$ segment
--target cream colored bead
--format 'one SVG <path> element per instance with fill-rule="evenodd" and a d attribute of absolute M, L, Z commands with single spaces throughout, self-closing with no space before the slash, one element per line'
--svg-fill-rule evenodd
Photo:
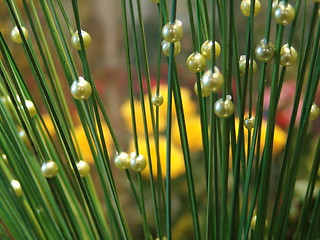
<path fill-rule="evenodd" d="M 19 197 L 23 195 L 23 191 L 21 187 L 20 182 L 16 180 L 12 180 L 11 183 L 11 185 L 16 195 Z"/>
<path fill-rule="evenodd" d="M 18 44 L 24 43 L 23 42 L 23 40 L 20 34 L 19 30 L 17 26 L 16 26 L 12 29 L 11 33 L 11 37 L 12 41 Z M 21 27 L 23 34 L 26 39 L 28 39 L 29 36 L 28 31 L 25 27 Z"/>
<path fill-rule="evenodd" d="M 82 160 L 81 160 L 76 164 L 77 166 L 77 168 L 79 172 L 80 176 L 81 177 L 83 178 L 89 176 L 90 174 L 90 165 L 86 162 Z"/>
<path fill-rule="evenodd" d="M 58 170 L 58 165 L 53 161 L 49 161 L 47 162 L 46 162 L 42 165 L 41 170 L 44 177 L 48 178 L 52 178 L 56 176 L 58 172 L 59 168 Z"/>

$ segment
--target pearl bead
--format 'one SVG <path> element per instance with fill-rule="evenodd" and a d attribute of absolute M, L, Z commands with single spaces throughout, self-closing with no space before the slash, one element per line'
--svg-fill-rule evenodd
<path fill-rule="evenodd" d="M 37 115 L 37 111 L 32 101 L 28 100 L 26 100 L 25 103 L 26 106 L 30 114 L 30 115 L 32 118 L 36 116 Z"/>
<path fill-rule="evenodd" d="M 58 165 L 53 161 L 47 161 L 49 162 L 44 163 L 41 168 L 42 173 L 44 177 L 48 178 L 52 178 L 56 176 L 57 175 L 59 168 L 58 170 Z"/>
<path fill-rule="evenodd" d="M 201 53 L 195 52 L 188 57 L 186 62 L 187 64 L 188 69 L 193 72 L 199 72 L 203 71 L 206 66 L 206 59 Z"/>
<path fill-rule="evenodd" d="M 223 98 L 218 99 L 214 105 L 214 110 L 216 115 L 221 118 L 227 118 L 231 116 L 233 114 L 234 110 L 234 105 L 232 101 L 230 100 L 232 99 L 230 95 L 227 95 L 225 100 L 223 100 Z"/>
<path fill-rule="evenodd" d="M 268 62 L 272 60 L 274 58 L 275 54 L 275 49 L 274 45 L 270 42 L 267 42 L 266 39 L 262 39 L 258 45 L 257 46 L 255 50 L 256 58 L 260 61 L 264 62 Z"/>
<path fill-rule="evenodd" d="M 313 104 L 311 107 L 309 118 L 309 120 L 314 120 L 318 118 L 320 114 L 320 110 L 318 106 L 314 103 Z"/>
<path fill-rule="evenodd" d="M 170 56 L 170 42 L 169 42 L 165 40 L 164 39 L 161 45 L 162 47 L 162 51 L 165 56 L 168 57 Z M 174 56 L 176 56 L 180 53 L 181 49 L 181 45 L 180 41 L 178 41 L 174 43 Z"/>
<path fill-rule="evenodd" d="M 243 55 L 241 57 L 240 55 L 239 65 L 240 75 L 243 76 L 245 75 L 246 61 L 246 57 L 247 56 Z M 254 59 L 253 60 L 253 72 L 254 74 L 257 70 L 257 65 Z M 251 61 L 250 59 L 249 62 L 249 72 L 250 74 Z"/>
<path fill-rule="evenodd" d="M 130 166 L 130 159 L 129 155 L 125 152 L 121 152 L 119 153 L 118 153 L 114 160 L 115 166 L 120 169 L 123 170 L 128 169 Z"/>
<path fill-rule="evenodd" d="M 210 91 L 215 93 L 220 91 L 222 89 L 224 82 L 224 78 L 223 76 L 217 67 L 214 67 L 214 72 L 213 74 L 211 70 L 206 71 L 203 75 L 201 79 L 201 83 L 204 88 L 208 88 Z"/>
<path fill-rule="evenodd" d="M 11 37 L 12 41 L 18 44 L 24 43 L 23 42 L 23 41 L 18 28 L 17 26 L 13 28 L 11 32 Z M 28 35 L 28 30 L 26 29 L 27 28 L 21 27 L 23 34 L 26 39 L 28 39 L 29 33 Z"/>
<path fill-rule="evenodd" d="M 283 1 L 282 1 L 278 3 L 274 10 L 273 16 L 274 16 L 275 21 L 279 24 L 283 25 L 287 25 L 291 23 L 293 20 L 295 16 L 295 11 L 293 7 L 288 3 L 286 3 Z"/>
<path fill-rule="evenodd" d="M 172 43 L 180 41 L 183 35 L 182 22 L 178 20 L 174 20 L 176 21 L 173 23 L 170 22 L 164 25 L 162 29 L 162 38 L 168 42 Z"/>
<path fill-rule="evenodd" d="M 280 0 L 273 0 L 272 7 L 272 13 L 274 13 L 276 8 L 278 4 L 278 1 Z"/>
<path fill-rule="evenodd" d="M 241 12 L 245 17 L 249 17 L 250 16 L 251 0 L 243 0 L 241 3 L 240 8 Z M 255 3 L 254 12 L 254 16 L 256 16 L 260 13 L 261 9 L 261 5 L 259 0 L 256 0 Z"/>
<path fill-rule="evenodd" d="M 146 168 L 147 164 L 146 158 L 144 156 L 140 154 L 139 153 L 138 157 L 134 151 L 130 156 L 131 157 L 130 162 L 130 167 L 133 171 L 138 172 L 140 172 Z"/>
<path fill-rule="evenodd" d="M 201 83 L 201 91 L 202 97 L 208 97 L 211 93 L 210 89 L 208 87 L 204 87 Z M 194 92 L 198 95 L 197 81 L 196 83 L 195 81 L 194 88 Z"/>
<path fill-rule="evenodd" d="M 81 177 L 83 178 L 88 176 L 90 173 L 90 165 L 86 162 L 82 160 L 80 160 L 77 164 L 77 168 L 79 172 L 80 176 Z"/>
<path fill-rule="evenodd" d="M 289 67 L 296 63 L 298 56 L 296 50 L 291 46 L 290 48 L 288 44 L 286 44 L 281 48 L 280 53 L 280 64 L 286 67 Z"/>
<path fill-rule="evenodd" d="M 80 100 L 85 100 L 89 98 L 92 92 L 92 88 L 89 82 L 84 79 L 83 77 L 79 77 L 79 79 L 78 81 L 74 81 L 72 85 L 71 86 L 71 93 L 75 99 Z"/>
<path fill-rule="evenodd" d="M 164 100 L 162 95 L 154 95 L 151 100 L 152 104 L 155 106 L 161 106 L 163 104 Z"/>
<path fill-rule="evenodd" d="M 73 47 L 74 48 L 78 50 L 81 50 L 81 47 L 80 38 L 77 30 L 72 36 L 71 39 L 71 43 Z M 87 48 L 90 46 L 91 42 L 91 38 L 89 34 L 85 31 L 81 30 L 81 34 L 83 39 L 84 47 Z"/>
<path fill-rule="evenodd" d="M 6 155 L 5 154 L 1 154 L 1 158 L 6 164 L 10 164 L 8 162 L 8 159 Z"/>
<path fill-rule="evenodd" d="M 12 102 L 9 96 L 2 96 L 1 99 L 1 101 L 6 108 L 8 109 L 12 106 Z"/>
<path fill-rule="evenodd" d="M 254 116 L 250 117 L 249 116 L 245 118 L 244 121 L 244 126 L 249 130 L 253 128 L 255 123 L 255 118 Z"/>
<path fill-rule="evenodd" d="M 19 130 L 18 134 L 21 140 L 25 143 L 29 142 L 27 141 L 29 140 L 27 135 L 24 129 L 20 129 L 22 130 Z"/>
<path fill-rule="evenodd" d="M 12 180 L 11 183 L 11 187 L 12 187 L 14 191 L 18 198 L 19 197 L 23 195 L 23 191 L 19 182 L 20 181 L 14 180 Z"/>
<path fill-rule="evenodd" d="M 254 231 L 255 229 L 257 217 L 255 214 L 252 218 L 250 224 L 250 226 Z"/>
<path fill-rule="evenodd" d="M 201 53 L 206 59 L 210 59 L 211 58 L 213 42 L 208 40 L 204 42 L 201 47 Z M 219 44 L 215 40 L 215 57 L 218 57 L 219 56 L 221 52 L 221 48 Z"/>

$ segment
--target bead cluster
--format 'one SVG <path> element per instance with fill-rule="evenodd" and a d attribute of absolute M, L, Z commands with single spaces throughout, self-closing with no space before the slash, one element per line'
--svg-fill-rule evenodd
<path fill-rule="evenodd" d="M 136 172 L 140 172 L 144 170 L 145 169 L 147 165 L 147 161 L 145 157 L 144 156 L 140 154 L 138 155 L 134 152 L 131 153 L 130 156 L 126 153 L 125 152 L 121 152 L 117 154 L 114 161 L 116 167 L 122 170 L 130 169 Z"/>

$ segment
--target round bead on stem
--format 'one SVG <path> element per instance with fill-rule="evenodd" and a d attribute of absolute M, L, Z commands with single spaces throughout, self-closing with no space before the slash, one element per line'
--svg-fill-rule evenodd
<path fill-rule="evenodd" d="M 293 20 L 295 16 L 295 11 L 291 4 L 284 2 L 286 1 L 281 1 L 275 6 L 273 14 L 275 20 L 278 24 L 282 25 L 286 25 L 290 24 Z"/>
<path fill-rule="evenodd" d="M 210 59 L 212 54 L 213 41 L 208 40 L 204 42 L 201 47 L 201 53 L 206 59 Z M 215 57 L 218 57 L 221 53 L 221 49 L 220 44 L 215 41 Z"/>
<path fill-rule="evenodd" d="M 213 93 L 219 92 L 222 88 L 224 83 L 224 79 L 223 76 L 217 67 L 214 67 L 214 72 L 213 74 L 211 70 L 206 71 L 201 78 L 201 83 L 203 87 L 203 88 L 207 88 L 210 92 L 215 92 Z"/>
<path fill-rule="evenodd" d="M 256 58 L 260 61 L 264 62 L 268 62 L 272 60 L 274 58 L 275 54 L 275 49 L 274 45 L 270 42 L 267 42 L 266 39 L 262 39 L 258 45 L 257 45 L 255 50 Z"/>
<path fill-rule="evenodd" d="M 78 81 L 74 81 L 72 85 L 71 86 L 71 93 L 75 99 L 80 100 L 85 100 L 89 98 L 92 92 L 92 88 L 89 82 L 84 79 L 83 77 L 79 77 Z"/>
<path fill-rule="evenodd" d="M 20 34 L 19 30 L 17 26 L 16 26 L 12 29 L 11 33 L 11 37 L 12 41 L 18 44 L 24 43 L 23 42 L 23 40 Z M 21 27 L 23 34 L 26 39 L 28 39 L 29 33 L 28 35 L 28 31 L 25 27 Z"/>
<path fill-rule="evenodd" d="M 170 42 L 169 42 L 165 40 L 163 40 L 161 45 L 162 47 L 162 51 L 165 56 L 168 57 L 170 56 Z M 176 56 L 180 53 L 181 49 L 181 45 L 180 41 L 178 41 L 174 43 L 174 56 Z"/>
<path fill-rule="evenodd" d="M 206 66 L 206 59 L 201 53 L 195 52 L 188 57 L 186 62 L 189 70 L 196 73 L 199 72 L 203 71 Z"/>
<path fill-rule="evenodd" d="M 71 43 L 74 49 L 81 50 L 81 47 L 80 38 L 77 30 L 72 36 L 71 39 Z M 84 47 L 87 48 L 90 46 L 91 42 L 91 38 L 89 34 L 85 31 L 81 30 L 81 34 L 83 39 Z"/>
<path fill-rule="evenodd" d="M 243 76 L 245 75 L 246 65 L 246 55 L 242 55 L 240 56 L 239 65 L 240 71 L 240 75 Z M 257 65 L 254 59 L 253 60 L 253 72 L 254 74 L 257 70 Z M 250 59 L 249 62 L 249 72 L 250 74 L 251 61 Z"/>
<path fill-rule="evenodd" d="M 172 43 L 180 41 L 183 35 L 182 22 L 178 20 L 174 20 L 176 21 L 173 23 L 170 22 L 164 25 L 162 29 L 162 38 L 168 42 Z"/>
<path fill-rule="evenodd" d="M 140 154 L 137 156 L 138 155 L 134 152 L 130 154 L 130 167 L 133 171 L 138 172 L 140 172 L 145 169 L 147 165 L 147 161 L 145 157 L 144 156 Z"/>
<path fill-rule="evenodd" d="M 210 89 L 203 87 L 202 83 L 201 85 L 201 93 L 202 97 L 208 97 L 211 93 Z M 194 91 L 198 96 L 198 91 L 197 82 L 195 82 L 194 87 Z"/>
<path fill-rule="evenodd" d="M 21 140 L 25 143 L 29 142 L 27 141 L 29 140 L 27 135 L 24 129 L 20 129 L 18 133 L 19 136 Z"/>
<path fill-rule="evenodd" d="M 44 163 L 41 168 L 42 173 L 44 177 L 48 178 L 52 178 L 56 176 L 58 172 L 58 166 L 55 162 L 50 160 L 50 161 Z"/>
<path fill-rule="evenodd" d="M 9 183 L 11 183 L 11 186 L 18 198 L 19 197 L 23 195 L 23 191 L 21 187 L 20 182 L 16 180 L 13 180 Z"/>
<path fill-rule="evenodd" d="M 154 95 L 151 100 L 151 101 L 154 107 L 155 106 L 160 106 L 162 105 L 164 101 L 163 96 L 159 94 L 160 95 Z"/>
<path fill-rule="evenodd" d="M 36 116 L 37 115 L 37 111 L 32 101 L 28 100 L 26 100 L 25 103 L 26 106 L 30 114 L 30 115 L 32 118 Z"/>
<path fill-rule="evenodd" d="M 309 120 L 313 120 L 317 119 L 320 115 L 320 110 L 318 106 L 314 103 L 313 104 L 311 107 L 309 118 Z"/>
<path fill-rule="evenodd" d="M 249 130 L 253 128 L 255 123 L 255 117 L 253 116 L 249 117 L 249 116 L 245 118 L 244 121 L 244 126 Z"/>
<path fill-rule="evenodd" d="M 90 173 L 90 165 L 85 161 L 81 160 L 76 164 L 77 166 L 77 168 L 79 172 L 81 178 L 87 177 Z"/>
<path fill-rule="evenodd" d="M 232 97 L 229 95 L 227 95 L 225 100 L 223 100 L 223 98 L 218 99 L 214 105 L 214 110 L 216 115 L 221 118 L 227 118 L 231 116 L 234 112 L 234 105 L 232 101 Z"/>
<path fill-rule="evenodd" d="M 115 166 L 120 169 L 123 170 L 128 169 L 130 166 L 130 159 L 129 155 L 125 152 L 121 152 L 117 154 L 114 160 Z"/>
<path fill-rule="evenodd" d="M 240 9 L 242 14 L 246 17 L 249 17 L 250 16 L 251 0 L 243 0 L 240 5 Z M 261 9 L 261 4 L 259 0 L 257 0 L 255 1 L 254 12 L 254 16 L 256 16 L 260 13 Z"/>
<path fill-rule="evenodd" d="M 285 44 L 285 45 L 281 47 L 280 54 L 280 63 L 282 66 L 289 67 L 296 63 L 298 56 L 296 50 L 291 46 L 290 48 L 288 44 Z"/>
<path fill-rule="evenodd" d="M 254 230 L 255 230 L 257 217 L 258 216 L 254 215 L 251 220 L 250 227 Z"/>

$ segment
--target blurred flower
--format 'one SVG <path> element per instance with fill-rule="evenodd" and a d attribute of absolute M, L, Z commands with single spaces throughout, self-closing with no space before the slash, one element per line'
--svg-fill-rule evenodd
<path fill-rule="evenodd" d="M 202 145 L 201 130 L 200 120 L 199 116 L 196 111 L 197 107 L 196 103 L 192 100 L 191 93 L 188 88 L 181 87 L 181 95 L 185 118 L 189 145 L 191 151 L 197 151 L 202 149 Z M 163 104 L 159 108 L 159 132 L 163 134 L 166 128 L 167 104 L 167 85 L 162 84 L 160 88 L 160 94 L 163 96 L 164 100 Z M 144 127 L 142 115 L 141 102 L 136 99 L 134 104 L 135 110 L 135 117 L 137 129 L 138 134 L 144 134 Z M 125 121 L 125 125 L 129 131 L 132 131 L 131 108 L 129 99 L 121 105 L 121 112 L 122 116 Z M 172 139 L 177 146 L 180 146 L 180 134 L 178 126 L 176 112 L 173 99 L 172 124 Z M 148 129 L 148 133 L 151 134 L 152 132 L 152 124 L 148 97 L 146 94 L 144 97 Z M 152 93 L 156 93 L 155 89 L 153 89 Z"/>
<path fill-rule="evenodd" d="M 75 135 L 79 145 L 80 150 L 82 154 L 83 160 L 89 163 L 94 163 L 90 147 L 85 133 L 83 128 L 81 124 L 80 124 L 75 127 Z M 104 123 L 102 123 L 102 129 L 104 134 L 106 145 L 109 155 L 110 156 L 113 152 L 113 142 L 111 137 L 109 133 L 109 130 L 106 124 Z"/>
<path fill-rule="evenodd" d="M 171 145 L 171 178 L 175 178 L 179 176 L 185 172 L 185 169 L 183 157 L 181 149 L 173 143 Z M 167 176 L 166 175 L 166 138 L 163 136 L 159 136 L 159 159 L 163 177 Z M 153 137 L 149 137 L 150 151 L 152 167 L 153 175 L 155 179 L 157 176 L 157 159 L 156 148 Z M 141 154 L 148 159 L 148 155 L 145 138 L 141 136 L 138 137 L 139 149 L 139 154 Z M 143 177 L 149 177 L 149 168 L 148 166 L 141 172 Z M 135 152 L 134 141 L 132 139 L 129 145 L 129 152 Z"/>
<path fill-rule="evenodd" d="M 41 116 L 48 131 L 51 136 L 55 135 L 56 132 L 55 129 L 54 125 L 51 118 L 49 114 L 45 113 L 46 114 L 42 114 Z"/>
<path fill-rule="evenodd" d="M 203 148 L 202 139 L 202 133 L 201 129 L 200 116 L 195 114 L 191 116 L 186 118 L 185 117 L 186 129 L 188 138 L 189 148 L 191 152 L 199 151 Z M 180 138 L 180 132 L 179 127 L 177 122 L 176 120 L 173 124 L 172 129 L 172 139 L 174 143 L 180 146 L 181 143 Z"/>

